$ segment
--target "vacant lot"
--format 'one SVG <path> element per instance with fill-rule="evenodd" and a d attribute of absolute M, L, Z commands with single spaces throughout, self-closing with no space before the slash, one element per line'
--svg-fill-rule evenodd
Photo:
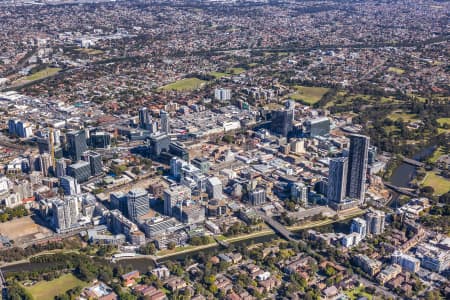
<path fill-rule="evenodd" d="M 434 171 L 430 171 L 429 173 L 428 171 L 422 183 L 422 186 L 432 186 L 435 192 L 435 195 L 441 195 L 449 191 L 450 189 L 450 180 L 443 177 L 439 175 L 435 172 Z"/>
<path fill-rule="evenodd" d="M 4 223 L 0 223 L 0 234 L 7 236 L 11 239 L 17 242 L 25 241 L 25 240 L 33 238 L 42 238 L 47 236 L 51 234 L 51 231 L 49 229 L 39 225 L 34 222 L 30 216 L 27 216 L 9 221 Z"/>
<path fill-rule="evenodd" d="M 186 78 L 177 81 L 173 83 L 163 86 L 159 88 L 160 90 L 173 91 L 192 91 L 201 88 L 205 83 L 206 82 L 197 78 Z"/>
<path fill-rule="evenodd" d="M 312 105 L 316 103 L 321 100 L 323 96 L 327 93 L 329 89 L 328 88 L 316 87 L 296 86 L 294 87 L 296 91 L 292 94 L 290 96 L 291 99 L 296 100 L 308 105 Z"/>
<path fill-rule="evenodd" d="M 54 280 L 50 281 L 42 281 L 35 284 L 29 287 L 26 287 L 26 290 L 32 295 L 34 299 L 39 300 L 52 300 L 58 295 L 63 294 L 67 291 L 78 286 L 83 287 L 87 284 L 80 280 L 71 274 L 66 274 Z"/>

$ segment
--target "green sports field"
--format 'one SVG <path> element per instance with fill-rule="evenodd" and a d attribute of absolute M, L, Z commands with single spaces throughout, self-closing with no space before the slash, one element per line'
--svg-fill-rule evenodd
<path fill-rule="evenodd" d="M 53 300 L 56 295 L 62 294 L 69 290 L 78 286 L 85 287 L 86 283 L 80 280 L 71 274 L 67 274 L 51 281 L 42 281 L 35 284 L 29 287 L 24 288 L 32 295 L 34 299 L 39 300 Z"/>

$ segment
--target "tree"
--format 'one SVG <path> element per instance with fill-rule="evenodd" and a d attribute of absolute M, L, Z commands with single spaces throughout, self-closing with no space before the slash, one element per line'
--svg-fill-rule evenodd
<path fill-rule="evenodd" d="M 433 195 L 434 193 L 434 188 L 430 186 L 426 186 L 422 188 L 421 187 L 420 193 L 424 195 L 429 197 Z"/>
<path fill-rule="evenodd" d="M 169 242 L 167 246 L 168 249 L 171 250 L 175 249 L 176 245 L 175 242 Z"/>

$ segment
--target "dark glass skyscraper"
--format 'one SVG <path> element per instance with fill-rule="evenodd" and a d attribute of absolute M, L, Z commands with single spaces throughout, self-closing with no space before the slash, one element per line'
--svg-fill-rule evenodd
<path fill-rule="evenodd" d="M 149 126 L 151 121 L 150 118 L 148 110 L 146 107 L 144 107 L 139 110 L 139 127 L 145 129 L 147 129 Z"/>
<path fill-rule="evenodd" d="M 368 152 L 370 140 L 368 136 L 356 135 L 349 135 L 350 141 L 350 145 L 348 161 L 348 170 L 347 185 L 346 192 L 348 197 L 354 199 L 358 199 L 360 203 L 364 202 L 365 189 L 365 185 L 368 161 Z"/>
<path fill-rule="evenodd" d="M 290 109 L 288 110 L 282 110 L 272 111 L 272 115 L 271 130 L 273 132 L 281 135 L 285 137 L 293 130 L 294 112 L 294 110 Z"/>
<path fill-rule="evenodd" d="M 65 135 L 67 136 L 68 149 L 68 153 L 71 158 L 73 161 L 77 161 L 81 159 L 82 155 L 87 149 L 86 138 L 86 134 L 84 130 L 69 132 Z"/>
<path fill-rule="evenodd" d="M 347 179 L 348 159 L 345 157 L 341 158 L 335 158 L 330 160 L 329 171 L 328 185 L 327 192 L 327 196 L 328 200 L 337 203 L 341 203 L 345 199 L 346 191 Z"/>

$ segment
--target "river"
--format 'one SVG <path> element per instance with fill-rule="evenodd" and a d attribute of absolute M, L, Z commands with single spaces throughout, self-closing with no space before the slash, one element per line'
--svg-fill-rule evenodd
<path fill-rule="evenodd" d="M 410 182 L 415 178 L 416 174 L 417 167 L 403 162 L 394 170 L 391 176 L 389 181 L 394 185 L 399 187 L 403 187 L 407 188 L 410 187 Z M 412 159 L 419 161 L 422 161 L 428 157 L 433 153 L 437 146 L 432 146 L 428 146 L 423 149 L 414 155 Z M 393 192 L 392 205 L 396 206 L 396 201 L 398 200 L 399 194 Z"/>
<path fill-rule="evenodd" d="M 406 163 L 402 163 L 401 165 L 396 168 L 393 172 L 392 176 L 390 178 L 390 182 L 395 185 L 401 187 L 409 187 L 410 182 L 414 179 L 416 172 L 416 167 L 412 165 Z M 437 146 L 428 146 L 423 149 L 414 155 L 412 159 L 419 161 L 422 161 L 428 157 L 433 153 Z"/>

